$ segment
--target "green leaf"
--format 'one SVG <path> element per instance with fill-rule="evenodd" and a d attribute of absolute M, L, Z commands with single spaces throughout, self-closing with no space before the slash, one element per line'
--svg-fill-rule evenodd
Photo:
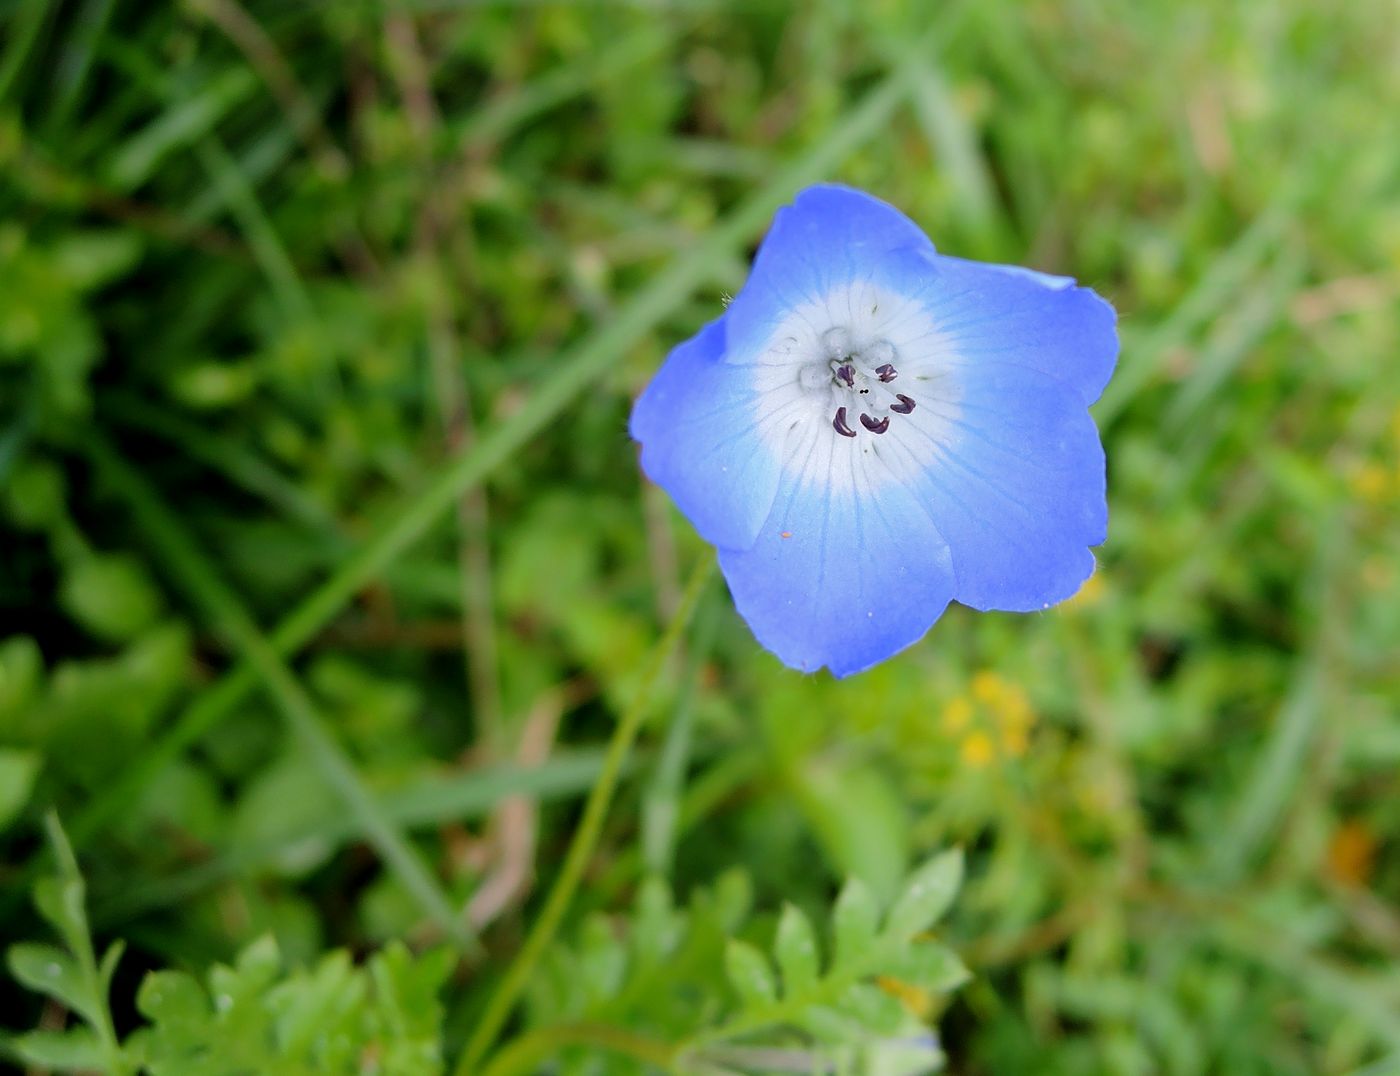
<path fill-rule="evenodd" d="M 937 1036 L 923 1029 L 916 1022 L 895 1035 L 867 1044 L 863 1052 L 866 1076 L 921 1076 L 944 1071 L 946 1057 L 941 1050 Z"/>
<path fill-rule="evenodd" d="M 64 577 L 59 598 L 70 615 L 96 636 L 110 642 L 123 642 L 135 637 L 156 620 L 161 608 L 160 597 L 144 565 L 130 555 L 118 553 L 83 556 L 72 563 Z"/>
<path fill-rule="evenodd" d="M 417 1042 L 422 1049 L 437 1049 L 443 1008 L 438 997 L 455 963 L 455 956 L 451 949 L 442 947 L 415 957 L 402 942 L 391 943 L 369 960 L 368 968 L 386 1038 Z"/>
<path fill-rule="evenodd" d="M 727 932 L 736 930 L 749 915 L 753 904 L 753 885 L 747 873 L 737 868 L 726 871 L 716 882 L 713 888 L 713 900 L 717 919 Z"/>
<path fill-rule="evenodd" d="M 832 921 L 835 949 L 834 967 L 841 968 L 848 966 L 865 956 L 876 936 L 879 914 L 877 903 L 869 887 L 857 877 L 852 877 L 845 884 L 834 907 Z"/>
<path fill-rule="evenodd" d="M 37 1030 L 20 1035 L 9 1040 L 9 1044 L 28 1064 L 39 1068 L 87 1071 L 102 1071 L 107 1059 L 97 1035 L 88 1027 L 81 1026 L 62 1031 Z"/>
<path fill-rule="evenodd" d="M 636 898 L 631 947 L 636 961 L 641 965 L 656 964 L 673 950 L 680 936 L 680 919 L 674 908 L 672 894 L 664 879 L 652 874 L 642 882 Z"/>
<path fill-rule="evenodd" d="M 954 849 L 939 854 L 914 872 L 889 913 L 885 926 L 885 935 L 898 940 L 904 940 L 930 928 L 950 907 L 962 882 L 964 863 L 962 849 Z"/>
<path fill-rule="evenodd" d="M 98 967 L 98 980 L 101 991 L 105 996 L 108 992 L 118 963 L 125 950 L 125 941 L 117 940 L 111 944 L 103 956 Z"/>
<path fill-rule="evenodd" d="M 65 518 L 67 510 L 67 492 L 64 472 L 55 462 L 45 458 L 26 459 L 16 465 L 0 493 L 0 501 L 11 521 L 22 529 L 38 531 L 58 527 Z M 37 647 L 32 647 L 35 663 L 42 667 Z M 17 639 L 28 638 L 20 635 Z"/>
<path fill-rule="evenodd" d="M 899 1001 L 874 985 L 857 982 L 843 991 L 835 1006 L 837 1010 L 874 1035 L 891 1035 L 899 1031 L 904 1023 L 906 1014 Z"/>
<path fill-rule="evenodd" d="M 784 996 L 790 998 L 808 989 L 818 978 L 820 967 L 820 957 L 815 933 L 808 917 L 794 905 L 786 904 L 781 915 L 774 944 L 774 954 L 782 976 Z"/>
<path fill-rule="evenodd" d="M 626 973 L 627 955 L 623 946 L 618 940 L 608 919 L 600 915 L 593 915 L 586 920 L 580 938 L 578 954 L 581 985 L 586 987 L 591 997 L 600 1000 L 612 997 L 619 989 Z"/>
<path fill-rule="evenodd" d="M 136 1004 L 139 1012 L 167 1033 L 192 1033 L 210 1018 L 210 1007 L 204 990 L 192 976 L 179 971 L 154 971 L 145 976 L 137 992 Z"/>
<path fill-rule="evenodd" d="M 364 1009 L 368 986 L 365 976 L 352 966 L 345 950 L 337 950 L 323 956 L 310 972 L 299 971 L 266 993 L 264 1006 L 274 1015 L 278 1050 L 288 1057 L 315 1057 L 322 1071 L 342 1071 L 348 1068 L 348 1057 L 353 1051 L 356 1019 Z"/>
<path fill-rule="evenodd" d="M 884 970 L 891 977 L 935 993 L 945 993 L 955 989 L 970 979 L 971 974 L 957 954 L 943 946 L 927 942 L 917 942 L 905 947 L 901 947 Z"/>
<path fill-rule="evenodd" d="M 7 963 L 14 978 L 29 989 L 48 995 L 74 1010 L 86 1014 L 91 1012 L 94 1000 L 80 968 L 71 955 L 53 946 L 36 943 L 19 943 L 10 947 L 7 953 Z"/>
<path fill-rule="evenodd" d="M 730 939 L 726 948 L 725 959 L 726 971 L 729 981 L 746 1007 L 755 1007 L 776 1001 L 777 987 L 772 969 L 763 953 L 752 945 L 739 939 Z"/>
<path fill-rule="evenodd" d="M 849 1014 L 831 1006 L 819 1006 L 813 1005 L 803 1010 L 796 1022 L 810 1033 L 819 1041 L 830 1044 L 843 1044 L 858 1040 L 861 1036 L 861 1027 Z"/>
<path fill-rule="evenodd" d="M 44 670 L 43 658 L 36 642 L 27 635 L 17 635 L 0 642 L 0 735 L 5 735 L 24 718 L 37 697 Z"/>
<path fill-rule="evenodd" d="M 216 964 L 209 972 L 210 993 L 217 999 L 227 997 L 236 1001 L 259 997 L 275 982 L 282 969 L 281 954 L 274 935 L 265 934 L 239 952 L 233 968 Z"/>
<path fill-rule="evenodd" d="M 72 285 L 82 290 L 90 290 L 126 273 L 141 255 L 140 238 L 132 232 L 107 229 L 73 232 L 56 242 L 51 252 L 56 266 Z"/>
<path fill-rule="evenodd" d="M 128 1039 L 128 1052 L 154 1076 L 223 1076 L 230 1073 L 377 1072 L 417 1076 L 437 1076 L 442 1072 L 443 1006 L 438 996 L 456 961 L 453 951 L 444 947 L 416 957 L 402 943 L 392 943 L 357 966 L 345 950 L 330 951 L 311 968 L 283 972 L 279 950 L 268 936 L 241 952 L 233 968 L 219 965 L 210 971 L 208 995 L 195 978 L 178 972 L 160 972 L 147 976 L 138 994 L 138 1007 L 151 1025 Z"/>
<path fill-rule="evenodd" d="M 7 955 L 12 974 L 22 984 L 56 999 L 81 1016 L 90 1027 L 93 1051 L 89 1051 L 81 1038 L 53 1036 L 26 1039 L 35 1052 L 51 1051 L 63 1055 L 76 1053 L 82 1056 L 81 1068 L 98 1067 L 121 1076 L 129 1071 L 116 1036 L 106 998 L 106 985 L 122 952 L 120 944 L 112 947 L 99 967 L 88 932 L 83 900 L 85 889 L 74 853 L 55 812 L 48 813 L 46 826 L 59 877 L 41 879 L 34 887 L 34 900 L 42 915 L 58 930 L 67 944 L 68 952 L 43 944 L 23 943 L 12 946 Z M 101 1055 L 99 1066 L 87 1064 L 91 1052 Z"/>
<path fill-rule="evenodd" d="M 36 751 L 11 748 L 0 748 L 0 832 L 4 831 L 15 818 L 28 800 L 42 762 L 42 756 Z M 0 677 L 4 668 L 0 667 Z"/>

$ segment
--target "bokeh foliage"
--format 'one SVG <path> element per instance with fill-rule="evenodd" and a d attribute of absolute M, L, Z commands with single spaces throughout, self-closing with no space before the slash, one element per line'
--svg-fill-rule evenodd
<path fill-rule="evenodd" d="M 1076 275 L 1119 307 L 1124 356 L 1097 415 L 1109 450 L 1111 526 L 1098 573 L 1067 606 L 1029 618 L 954 610 L 912 651 L 849 682 L 794 675 L 758 649 L 713 585 L 649 697 L 649 717 L 581 889 L 491 1062 L 509 1071 L 773 1070 L 825 1042 L 841 1064 L 894 1073 L 938 1063 L 965 1073 L 1391 1073 L 1400 1065 L 1400 141 L 1400 33 L 1390 4 L 1102 2 L 348 2 L 7 0 L 0 9 L 0 912 L 14 981 L 0 981 L 3 1025 L 82 1063 L 195 1072 L 200 1050 L 262 1043 L 294 1071 L 434 1072 L 457 1059 L 543 904 L 618 716 L 640 700 L 653 643 L 673 618 L 701 543 L 639 475 L 624 429 L 629 400 L 663 356 L 742 284 L 746 257 L 772 210 L 805 181 L 840 178 L 899 204 L 947 251 Z M 959 991 L 954 966 L 861 965 L 864 990 L 827 1024 L 790 1012 L 730 1044 L 703 1038 L 779 1001 L 777 978 L 803 974 L 795 915 L 826 945 L 842 878 L 889 908 L 916 864 L 954 844 L 966 849 L 968 879 L 937 935 L 973 973 Z M 64 819 L 83 869 L 90 922 L 72 919 L 77 867 L 43 838 L 48 808 Z M 108 1013 L 97 956 L 120 938 Z M 50 963 L 78 986 L 44 989 Z"/>

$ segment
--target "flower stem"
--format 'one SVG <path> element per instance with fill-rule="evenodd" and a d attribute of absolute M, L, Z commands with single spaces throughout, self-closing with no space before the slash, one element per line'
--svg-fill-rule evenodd
<path fill-rule="evenodd" d="M 488 1003 L 456 1067 L 456 1076 L 470 1076 L 478 1071 L 480 1061 L 493 1044 L 541 956 L 552 941 L 579 886 L 584 871 L 595 850 L 622 768 L 648 709 L 650 697 L 695 608 L 713 569 L 713 558 L 708 557 L 694 570 L 680 605 L 666 631 L 651 653 L 635 696 L 614 729 L 600 773 L 588 797 L 580 823 L 571 841 L 562 867 L 524 943 Z"/>

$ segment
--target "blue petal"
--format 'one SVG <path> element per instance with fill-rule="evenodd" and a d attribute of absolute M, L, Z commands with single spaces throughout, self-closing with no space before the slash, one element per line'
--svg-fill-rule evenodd
<path fill-rule="evenodd" d="M 631 436 L 642 444 L 641 465 L 646 474 L 666 491 L 707 541 L 719 546 L 750 546 L 772 505 L 779 481 L 779 463 L 757 437 L 757 404 L 748 370 L 722 362 L 725 344 L 723 318 L 707 325 L 699 334 L 675 348 L 635 404 L 630 421 Z"/>
<path fill-rule="evenodd" d="M 950 401 L 928 400 L 921 429 L 928 462 L 917 482 L 918 494 L 950 546 L 956 583 L 955 599 L 974 608 L 1019 611 L 1039 610 L 1073 595 L 1094 568 L 1090 548 L 1106 538 L 1105 462 L 1099 436 L 1079 394 L 1046 374 L 1028 367 L 990 364 L 957 372 L 961 384 Z M 904 442 L 917 451 L 919 442 L 911 437 Z"/>
<path fill-rule="evenodd" d="M 791 483 L 780 493 L 754 547 L 747 550 L 720 549 L 719 558 L 738 610 L 761 643 L 791 667 L 810 672 L 826 665 L 838 678 L 862 671 L 919 640 L 939 617 L 952 596 L 953 584 L 947 545 L 930 518 L 905 487 L 890 484 L 877 492 L 832 494 L 821 485 Z"/>
<path fill-rule="evenodd" d="M 1118 352 L 1115 311 L 1091 289 L 1075 286 L 1072 278 L 1053 276 L 1018 267 L 983 264 L 943 255 L 910 254 L 891 259 L 902 264 L 886 271 L 907 279 L 923 270 L 924 280 L 916 295 L 932 315 L 941 335 L 949 340 L 960 362 L 978 366 L 988 363 L 1014 364 L 1045 373 L 1072 387 L 1086 406 L 1099 398 L 1113 371 Z"/>
<path fill-rule="evenodd" d="M 791 206 L 779 209 L 758 253 L 748 280 L 727 311 L 729 348 L 728 362 L 745 362 L 765 343 L 778 323 L 795 308 L 820 301 L 841 284 L 881 277 L 889 266 L 888 255 L 899 250 L 933 256 L 935 247 L 914 222 L 889 204 L 853 188 L 830 184 L 809 187 L 798 194 Z"/>

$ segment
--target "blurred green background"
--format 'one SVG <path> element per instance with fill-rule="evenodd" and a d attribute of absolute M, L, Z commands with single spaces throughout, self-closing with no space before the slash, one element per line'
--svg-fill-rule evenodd
<path fill-rule="evenodd" d="M 822 1071 L 785 1031 L 763 1052 L 651 1061 L 636 1044 L 688 1041 L 754 998 L 712 966 L 724 934 L 637 980 L 638 945 L 731 900 L 754 909 L 741 933 L 766 947 L 785 901 L 821 920 L 848 875 L 888 902 L 914 864 L 954 844 L 966 850 L 967 880 L 938 933 L 973 975 L 955 991 L 882 973 L 874 992 L 937 1033 L 952 1073 L 1400 1074 L 1400 19 L 1389 0 L 1178 3 L 1160 0 L 547 3 L 9 0 L 0 3 L 0 942 L 53 943 L 30 890 L 57 868 L 42 820 L 55 807 L 78 853 L 97 947 L 124 938 L 106 1030 L 51 1062 L 121 1072 L 111 1042 L 154 1020 L 165 1072 L 435 1072 L 456 1058 L 542 907 L 619 714 L 636 702 L 649 714 L 577 896 L 503 1040 L 546 1044 L 555 1021 L 612 1029 L 595 1043 L 519 1053 L 506 1072 Z M 714 579 L 645 698 L 644 672 L 704 546 L 639 471 L 625 430 L 629 402 L 664 356 L 734 293 L 773 209 L 820 178 L 854 183 L 905 209 L 945 251 L 1077 276 L 1120 309 L 1123 354 L 1096 412 L 1109 455 L 1110 537 L 1082 594 L 1042 616 L 950 612 L 914 649 L 851 681 L 790 673 L 755 645 Z M 0 1027 L 53 1032 L 90 1014 L 35 980 L 22 947 L 0 979 Z M 361 1036 L 339 1053 L 316 1035 L 343 1018 Z"/>

